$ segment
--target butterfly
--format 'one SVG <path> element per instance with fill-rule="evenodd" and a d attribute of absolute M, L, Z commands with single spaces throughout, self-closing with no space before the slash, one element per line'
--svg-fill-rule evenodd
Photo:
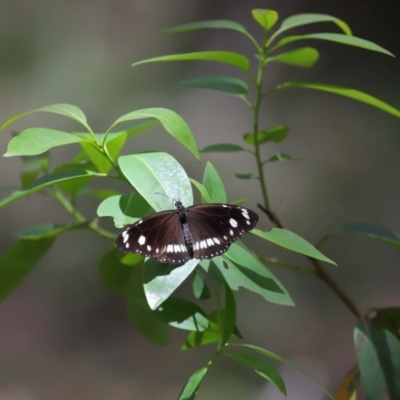
<path fill-rule="evenodd" d="M 222 254 L 226 252 L 231 244 L 239 239 L 242 235 L 255 227 L 259 219 L 258 215 L 250 209 L 238 206 L 226 204 L 202 204 L 184 207 L 181 201 L 174 201 L 175 209 L 160 212 L 147 216 L 131 225 L 118 235 L 115 242 L 116 247 L 121 251 L 127 253 L 138 253 L 144 256 L 156 259 L 160 262 L 177 264 L 185 262 L 191 258 L 200 259 L 209 259 Z"/>

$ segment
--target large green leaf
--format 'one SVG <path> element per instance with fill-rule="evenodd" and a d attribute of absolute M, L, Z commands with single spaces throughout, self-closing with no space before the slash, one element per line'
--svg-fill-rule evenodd
<path fill-rule="evenodd" d="M 196 259 L 191 259 L 182 265 L 164 264 L 160 263 L 153 259 L 147 259 L 144 265 L 144 273 L 143 277 L 144 283 L 144 288 L 148 304 L 152 310 L 153 310 L 160 306 L 183 282 L 190 274 L 200 261 Z"/>
<path fill-rule="evenodd" d="M 283 53 L 276 56 L 267 58 L 265 64 L 275 61 L 281 63 L 299 67 L 310 68 L 314 66 L 319 59 L 319 52 L 315 49 L 311 47 L 305 47 L 296 49 Z"/>
<path fill-rule="evenodd" d="M 387 50 L 380 46 L 374 43 L 364 39 L 352 36 L 342 34 L 334 33 L 316 33 L 314 34 L 298 35 L 292 36 L 288 36 L 280 40 L 277 44 L 271 51 L 274 52 L 281 47 L 294 42 L 301 40 L 313 40 L 313 39 L 330 41 L 338 43 L 357 47 L 372 51 L 378 52 L 395 57 L 394 55 Z"/>
<path fill-rule="evenodd" d="M 99 265 L 99 272 L 100 278 L 104 285 L 111 291 L 122 294 L 127 294 L 127 290 L 132 272 L 132 265 L 127 265 L 120 261 L 125 257 L 125 253 L 120 252 L 117 248 L 113 247 L 105 253 L 101 259 Z M 138 264 L 143 261 L 143 257 L 138 254 L 134 254 Z"/>
<path fill-rule="evenodd" d="M 178 400 L 191 400 L 195 399 L 199 386 L 202 380 L 208 369 L 208 367 L 203 367 L 192 374 L 190 378 L 188 380 L 181 392 L 178 398 Z"/>
<path fill-rule="evenodd" d="M 20 283 L 30 272 L 33 268 L 47 252 L 51 246 L 55 238 L 51 237 L 34 240 L 18 240 L 5 254 L 0 260 L 0 301 L 4 300 Z"/>
<path fill-rule="evenodd" d="M 388 229 L 375 224 L 360 222 L 346 224 L 337 229 L 336 233 L 344 233 L 361 235 L 366 236 L 373 239 L 376 239 L 400 249 L 400 235 Z"/>
<path fill-rule="evenodd" d="M 20 174 L 22 186 L 26 186 L 30 184 L 35 181 L 40 173 L 46 173 L 48 169 L 49 161 L 49 155 L 47 152 L 36 156 L 22 157 L 22 164 L 20 170 Z"/>
<path fill-rule="evenodd" d="M 245 354 L 227 353 L 223 354 L 229 356 L 239 363 L 253 370 L 261 376 L 266 379 L 272 382 L 278 389 L 278 390 L 286 395 L 286 388 L 283 379 L 280 374 L 275 367 L 265 360 L 259 357 L 251 355 Z"/>
<path fill-rule="evenodd" d="M 236 304 L 234 295 L 231 289 L 227 283 L 225 283 L 225 304 L 223 316 L 222 325 L 220 329 L 221 333 L 221 344 L 227 343 L 231 337 L 235 329 L 236 323 Z"/>
<path fill-rule="evenodd" d="M 209 289 L 206 281 L 204 276 L 203 275 L 200 270 L 195 270 L 193 274 L 192 286 L 194 295 L 197 299 L 202 300 L 208 299 L 211 297 L 211 293 Z"/>
<path fill-rule="evenodd" d="M 155 152 L 153 153 L 146 153 L 123 156 L 118 159 L 121 170 L 132 185 L 146 200 L 155 210 L 165 210 L 172 209 L 172 200 L 180 200 L 185 206 L 189 206 L 193 204 L 193 197 L 190 182 L 185 171 L 175 158 L 168 154 L 163 152 Z"/>
<path fill-rule="evenodd" d="M 199 160 L 199 153 L 195 139 L 189 127 L 183 118 L 171 110 L 164 108 L 149 108 L 128 113 L 119 118 L 112 124 L 111 128 L 120 123 L 132 120 L 148 118 L 155 118 L 162 124 L 165 130 L 193 154 L 196 159 Z"/>
<path fill-rule="evenodd" d="M 209 89 L 213 90 L 220 91 L 242 98 L 246 97 L 248 93 L 248 86 L 246 82 L 240 79 L 236 78 L 221 76 L 207 76 L 205 77 L 198 77 L 182 81 L 178 85 L 182 87 L 192 88 Z"/>
<path fill-rule="evenodd" d="M 66 181 L 75 179 L 79 179 L 84 177 L 97 176 L 105 176 L 102 174 L 98 174 L 92 171 L 84 170 L 70 170 L 66 171 L 61 171 L 49 174 L 41 177 L 29 185 L 21 189 L 14 192 L 10 195 L 0 201 L 0 208 L 16 200 L 36 192 L 50 186 Z"/>
<path fill-rule="evenodd" d="M 371 325 L 367 325 L 359 320 L 356 326 L 354 333 L 354 337 L 361 374 L 366 394 L 368 399 L 379 399 L 383 398 L 400 399 L 400 341 L 389 331 L 378 329 Z"/>
<path fill-rule="evenodd" d="M 201 52 L 197 52 L 171 55 L 156 57 L 149 59 L 140 61 L 131 65 L 136 66 L 142 64 L 156 62 L 183 61 L 211 61 L 225 63 L 229 64 L 242 70 L 246 72 L 249 70 L 250 64 L 248 58 L 238 53 L 226 51 L 205 51 Z"/>
<path fill-rule="evenodd" d="M 36 112 L 47 112 L 59 114 L 70 118 L 76 121 L 87 128 L 86 117 L 82 110 L 77 107 L 73 105 L 67 104 L 54 104 L 47 106 L 41 108 L 22 113 L 15 116 L 9 119 L 1 126 L 0 130 L 2 130 L 15 121 L 23 117 Z"/>
<path fill-rule="evenodd" d="M 10 140 L 7 151 L 4 155 L 5 157 L 18 156 L 29 156 L 41 154 L 52 148 L 65 145 L 77 143 L 81 142 L 83 139 L 73 134 L 68 133 L 52 129 L 42 128 L 28 128 Z"/>
<path fill-rule="evenodd" d="M 295 252 L 297 252 L 310 257 L 336 265 L 336 263 L 325 256 L 311 244 L 301 237 L 294 233 L 285 229 L 275 228 L 268 232 L 264 232 L 257 229 L 254 229 L 250 232 L 258 236 L 275 244 Z"/>
<path fill-rule="evenodd" d="M 143 267 L 141 263 L 132 268 L 132 271 L 126 291 L 126 303 L 129 316 L 132 322 L 138 331 L 154 343 L 160 345 L 166 345 L 168 340 L 168 326 L 155 316 L 153 311 L 149 307 L 144 293 L 142 281 Z"/>
<path fill-rule="evenodd" d="M 222 181 L 218 173 L 214 167 L 209 161 L 206 166 L 203 180 L 203 184 L 211 198 L 211 203 L 226 203 L 226 194 L 224 186 Z M 206 199 L 202 197 L 202 202 L 206 202 Z"/>
<path fill-rule="evenodd" d="M 380 100 L 370 95 L 357 90 L 322 83 L 304 82 L 287 82 L 275 87 L 271 90 L 285 89 L 296 88 L 302 88 L 318 90 L 332 93 L 351 98 L 370 105 L 395 116 L 400 118 L 400 110 L 399 110 Z"/>

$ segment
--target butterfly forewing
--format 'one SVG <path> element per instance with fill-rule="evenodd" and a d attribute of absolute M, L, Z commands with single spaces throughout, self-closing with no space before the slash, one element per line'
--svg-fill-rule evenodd
<path fill-rule="evenodd" d="M 249 231 L 255 227 L 259 218 L 257 214 L 247 208 L 224 204 L 204 204 L 190 207 L 186 209 L 188 222 L 193 238 L 193 247 L 194 253 L 193 257 L 199 259 L 215 257 L 226 252 L 231 244 L 240 238 L 244 233 Z"/>
<path fill-rule="evenodd" d="M 157 213 L 144 218 L 125 229 L 117 238 L 115 243 L 118 249 L 127 253 L 138 253 L 146 257 L 157 258 L 160 262 L 171 263 L 179 263 L 187 261 L 190 258 L 186 248 L 179 218 L 178 210 L 170 210 Z"/>
<path fill-rule="evenodd" d="M 256 213 L 246 208 L 227 204 L 208 204 L 196 205 L 185 208 L 179 200 L 175 204 L 176 210 L 163 211 L 144 218 L 124 230 L 117 238 L 115 244 L 121 251 L 129 253 L 136 252 L 144 256 L 155 258 L 161 262 L 170 263 L 183 263 L 191 258 L 202 259 L 208 259 L 225 253 L 231 244 L 240 238 L 244 233 L 249 231 L 255 227 L 259 218 Z"/>

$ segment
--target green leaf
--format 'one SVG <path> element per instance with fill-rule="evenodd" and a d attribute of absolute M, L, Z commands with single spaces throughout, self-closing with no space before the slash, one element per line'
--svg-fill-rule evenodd
<path fill-rule="evenodd" d="M 40 112 L 47 112 L 59 114 L 65 116 L 74 120 L 86 127 L 87 128 L 86 117 L 82 111 L 77 107 L 73 105 L 67 104 L 54 104 L 19 114 L 9 119 L 1 126 L 0 130 L 2 130 L 15 121 L 23 117 L 33 113 Z"/>
<path fill-rule="evenodd" d="M 152 310 L 156 309 L 158 307 L 178 288 L 194 269 L 199 262 L 197 259 L 192 259 L 188 261 L 183 265 L 165 264 L 160 263 L 153 259 L 147 259 L 144 265 L 144 288 L 148 304 Z"/>
<path fill-rule="evenodd" d="M 146 200 L 154 210 L 167 210 L 172 208 L 172 199 L 179 199 L 185 206 L 189 206 L 193 204 L 193 197 L 190 182 L 185 171 L 175 158 L 168 154 L 163 152 L 155 152 L 130 155 L 120 157 L 118 161 L 122 172 L 133 186 Z"/>
<path fill-rule="evenodd" d="M 106 143 L 106 147 L 109 155 L 113 161 L 117 161 L 116 160 L 120 152 L 124 146 L 128 137 L 128 133 L 126 132 L 121 133 L 123 134 L 116 135 L 113 137 L 107 137 Z"/>
<path fill-rule="evenodd" d="M 44 128 L 28 128 L 10 140 L 7 151 L 4 155 L 5 157 L 18 156 L 29 156 L 41 154 L 52 148 L 65 145 L 77 143 L 81 142 L 83 139 L 72 134 L 56 130 Z"/>
<path fill-rule="evenodd" d="M 189 127 L 183 118 L 171 110 L 164 108 L 149 108 L 147 109 L 138 110 L 124 115 L 118 119 L 113 123 L 112 127 L 120 123 L 132 120 L 148 118 L 155 118 L 161 123 L 166 131 L 192 153 L 197 160 L 200 158 L 199 153 L 195 139 Z"/>
<path fill-rule="evenodd" d="M 237 172 L 236 174 L 235 172 L 235 176 L 239 179 L 247 180 L 250 179 L 255 179 L 255 175 L 252 173 L 241 173 Z"/>
<path fill-rule="evenodd" d="M 118 195 L 109 197 L 100 204 L 97 210 L 97 215 L 100 217 L 113 217 L 115 226 L 121 228 L 128 224 L 132 224 L 150 213 L 153 210 L 143 197 L 138 193 L 134 193 L 130 195 Z"/>
<path fill-rule="evenodd" d="M 194 331 L 189 334 L 184 344 L 181 349 L 182 351 L 212 343 L 218 342 L 219 338 L 219 332 L 217 331 L 206 330 L 201 332 Z"/>
<path fill-rule="evenodd" d="M 166 345 L 168 340 L 168 325 L 162 322 L 155 316 L 153 311 L 149 307 L 146 301 L 142 283 L 143 265 L 141 263 L 131 269 L 132 271 L 126 291 L 126 303 L 129 316 L 132 322 L 138 331 L 154 343 L 160 345 Z"/>
<path fill-rule="evenodd" d="M 108 173 L 113 166 L 112 164 L 106 156 L 98 147 L 91 143 L 80 142 L 80 144 L 83 150 L 89 159 L 100 173 Z"/>
<path fill-rule="evenodd" d="M 205 51 L 201 52 L 186 53 L 173 55 L 162 56 L 140 61 L 131 65 L 136 66 L 142 64 L 156 62 L 183 61 L 211 61 L 225 63 L 229 64 L 242 70 L 246 72 L 249 71 L 250 64 L 248 58 L 238 53 L 226 51 Z"/>
<path fill-rule="evenodd" d="M 280 40 L 271 52 L 274 52 L 281 47 L 294 42 L 301 40 L 313 40 L 311 39 L 324 40 L 334 42 L 346 45 L 357 47 L 368 50 L 378 52 L 394 57 L 394 55 L 387 50 L 380 46 L 374 43 L 364 39 L 352 36 L 342 34 L 334 33 L 316 33 L 314 34 L 288 36 Z"/>
<path fill-rule="evenodd" d="M 311 47 L 304 47 L 302 48 L 296 49 L 280 54 L 277 56 L 268 58 L 264 65 L 271 62 L 278 62 L 289 65 L 307 68 L 312 68 L 319 59 L 319 52 L 315 49 Z"/>
<path fill-rule="evenodd" d="M 162 321 L 176 328 L 192 331 L 202 332 L 209 328 L 209 322 L 203 310 L 195 304 L 187 300 L 170 296 L 164 303 L 155 310 L 154 315 L 158 317 Z"/>
<path fill-rule="evenodd" d="M 215 144 L 217 145 L 212 145 L 208 146 L 201 150 L 202 153 L 217 152 L 234 152 L 245 151 L 245 149 L 240 146 L 232 144 Z"/>
<path fill-rule="evenodd" d="M 246 82 L 240 79 L 230 77 L 220 76 L 208 76 L 204 77 L 198 77 L 182 81 L 177 85 L 181 87 L 191 88 L 208 89 L 212 90 L 221 91 L 238 97 L 243 98 L 248 94 L 248 86 Z"/>
<path fill-rule="evenodd" d="M 231 289 L 227 283 L 225 283 L 225 306 L 223 318 L 222 325 L 220 329 L 221 333 L 221 344 L 227 343 L 231 337 L 235 329 L 236 323 L 236 304 L 234 295 Z"/>
<path fill-rule="evenodd" d="M 189 178 L 190 182 L 198 189 L 205 203 L 211 203 L 211 197 L 208 192 L 206 188 L 199 182 L 192 178 Z"/>
<path fill-rule="evenodd" d="M 249 144 L 254 145 L 256 144 L 256 137 L 259 145 L 267 142 L 271 142 L 278 143 L 282 141 L 286 138 L 289 133 L 289 129 L 283 125 L 277 125 L 257 133 L 257 135 L 254 133 L 248 133 L 244 135 L 244 141 Z"/>
<path fill-rule="evenodd" d="M 250 349 L 259 352 L 259 353 L 272 358 L 297 370 L 306 376 L 312 381 L 316 384 L 316 386 L 320 388 L 330 399 L 335 400 L 333 396 L 324 388 L 307 373 L 290 362 L 284 358 L 266 349 L 262 348 L 261 347 L 249 344 L 235 344 L 235 347 L 242 347 Z"/>
<path fill-rule="evenodd" d="M 4 300 L 20 283 L 24 279 L 47 252 L 51 246 L 55 238 L 43 238 L 34 241 L 30 240 L 18 240 L 5 254 L 0 260 L 0 301 Z"/>
<path fill-rule="evenodd" d="M 21 169 L 20 170 L 20 174 L 22 186 L 26 186 L 33 182 L 37 178 L 40 173 L 46 173 L 48 168 L 49 162 L 49 157 L 48 152 L 40 155 L 27 157 L 21 157 L 22 161 Z"/>
<path fill-rule="evenodd" d="M 259 357 L 251 355 L 243 354 L 233 354 L 224 353 L 224 355 L 227 355 L 246 367 L 252 369 L 265 379 L 272 382 L 276 386 L 278 390 L 286 395 L 286 389 L 285 384 L 280 374 L 275 367 L 265 360 Z"/>
<path fill-rule="evenodd" d="M 231 245 L 227 253 L 220 257 L 216 257 L 211 260 L 202 260 L 200 264 L 203 269 L 219 282 L 224 283 L 225 280 L 232 290 L 238 290 L 241 286 L 261 296 L 268 301 L 276 304 L 287 305 L 293 305 L 294 303 L 287 292 L 277 278 L 259 261 L 257 257 L 240 242 L 236 242 Z M 228 267 L 223 264 L 226 263 Z"/>
<path fill-rule="evenodd" d="M 120 192 L 117 191 L 112 189 L 101 189 L 89 188 L 85 187 L 78 192 L 77 195 L 82 196 L 88 195 L 100 200 L 103 201 L 110 197 L 120 195 Z"/>
<path fill-rule="evenodd" d="M 281 33 L 289 29 L 308 24 L 323 22 L 332 22 L 336 24 L 345 34 L 351 36 L 352 34 L 350 27 L 343 21 L 335 17 L 324 14 L 320 14 L 307 13 L 301 14 L 294 15 L 285 19 L 282 23 L 280 29 L 274 34 L 276 35 Z"/>
<path fill-rule="evenodd" d="M 203 184 L 211 198 L 211 203 L 226 203 L 227 199 L 226 198 L 226 194 L 224 186 L 222 181 L 218 173 L 212 164 L 208 161 L 206 166 L 204 175 Z M 206 199 L 202 197 L 202 203 L 206 202 Z"/>
<path fill-rule="evenodd" d="M 390 308 L 375 309 L 376 315 L 372 320 L 371 318 L 371 323 L 377 328 L 381 330 L 385 330 L 389 331 L 400 340 L 400 307 L 388 307 Z"/>
<path fill-rule="evenodd" d="M 331 264 L 335 265 L 337 264 L 325 256 L 318 250 L 312 245 L 304 239 L 296 234 L 285 229 L 274 228 L 268 232 L 264 232 L 257 229 L 254 229 L 250 232 L 279 246 L 283 247 L 292 251 L 300 253 L 309 257 L 324 261 Z"/>
<path fill-rule="evenodd" d="M 78 192 L 84 188 L 93 177 L 94 176 L 87 176 L 72 180 L 64 181 L 57 184 L 57 187 L 62 189 L 69 193 L 70 195 L 75 196 Z M 95 169 L 94 165 L 90 161 L 86 161 L 78 164 L 74 164 L 74 163 L 62 165 L 54 168 L 53 173 L 57 172 L 74 170 L 85 171 L 94 171 Z"/>
<path fill-rule="evenodd" d="M 88 227 L 88 221 L 83 223 L 60 224 L 52 223 L 37 225 L 31 227 L 25 228 L 21 230 L 16 233 L 17 238 L 21 239 L 30 240 L 36 240 L 44 238 L 49 238 L 57 236 L 62 233 L 75 229 L 79 229 Z"/>
<path fill-rule="evenodd" d="M 261 9 L 254 9 L 251 11 L 253 17 L 261 26 L 265 31 L 269 31 L 275 24 L 278 21 L 279 17 L 277 12 L 273 10 Z"/>
<path fill-rule="evenodd" d="M 181 392 L 178 398 L 178 400 L 192 400 L 196 397 L 199 386 L 202 380 L 208 369 L 207 367 L 203 367 L 192 374 L 192 375 L 187 382 Z"/>
<path fill-rule="evenodd" d="M 374 97 L 367 94 L 354 89 L 345 88 L 343 87 L 325 84 L 321 83 L 303 82 L 287 82 L 274 88 L 273 90 L 282 89 L 298 88 L 302 88 L 318 90 L 324 91 L 336 94 L 350 98 L 367 104 L 400 118 L 400 110 L 399 110 L 380 100 Z"/>
<path fill-rule="evenodd" d="M 195 270 L 193 275 L 192 286 L 194 295 L 197 299 L 202 300 L 203 300 L 211 298 L 211 294 L 206 282 L 206 281 L 203 275 L 200 271 L 196 270 Z"/>
<path fill-rule="evenodd" d="M 31 194 L 50 186 L 66 181 L 91 176 L 103 176 L 100 174 L 96 174 L 94 171 L 70 170 L 68 171 L 63 171 L 57 172 L 43 176 L 38 179 L 31 184 L 21 189 L 14 192 L 10 195 L 0 201 L 0 208 L 14 201 Z"/>
<path fill-rule="evenodd" d="M 99 263 L 99 272 L 100 278 L 104 285 L 111 291 L 122 294 L 127 294 L 127 290 L 132 272 L 132 266 L 128 266 L 120 261 L 126 255 L 117 249 L 118 248 L 113 247 L 104 254 Z M 136 257 L 138 263 L 143 262 L 143 257 L 137 254 L 131 254 Z"/>
<path fill-rule="evenodd" d="M 274 162 L 291 161 L 302 161 L 302 159 L 300 158 L 294 158 L 289 155 L 285 153 L 277 153 L 271 157 L 266 161 L 263 163 L 270 162 Z"/>
<path fill-rule="evenodd" d="M 161 30 L 154 32 L 157 34 L 161 34 L 178 33 L 185 32 L 202 29 L 216 28 L 219 29 L 229 29 L 238 31 L 242 33 L 247 33 L 246 28 L 242 25 L 236 22 L 228 20 L 206 20 L 208 21 L 203 21 L 186 24 L 173 27 Z"/>
<path fill-rule="evenodd" d="M 371 325 L 367 325 L 359 320 L 356 326 L 354 333 L 354 337 L 361 374 L 366 394 L 368 399 L 376 399 L 385 398 L 396 399 L 400 398 L 400 342 L 392 333 L 385 330 L 380 330 Z"/>
<path fill-rule="evenodd" d="M 374 224 L 361 222 L 355 222 L 346 224 L 340 227 L 335 233 L 345 233 L 361 235 L 366 236 L 373 239 L 376 239 L 400 249 L 400 235 L 390 230 L 380 226 Z"/>

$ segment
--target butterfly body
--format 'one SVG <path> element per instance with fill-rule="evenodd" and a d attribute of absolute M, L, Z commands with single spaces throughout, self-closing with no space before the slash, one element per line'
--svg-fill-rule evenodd
<path fill-rule="evenodd" d="M 179 201 L 175 201 L 175 210 L 162 211 L 146 217 L 129 226 L 117 237 L 115 244 L 118 249 L 127 253 L 138 253 L 144 256 L 154 258 L 161 262 L 179 264 L 192 258 L 201 259 L 208 259 L 225 253 L 231 244 L 240 238 L 242 234 L 254 228 L 258 221 L 258 214 L 246 208 L 227 204 L 203 204 L 186 207 Z"/>

